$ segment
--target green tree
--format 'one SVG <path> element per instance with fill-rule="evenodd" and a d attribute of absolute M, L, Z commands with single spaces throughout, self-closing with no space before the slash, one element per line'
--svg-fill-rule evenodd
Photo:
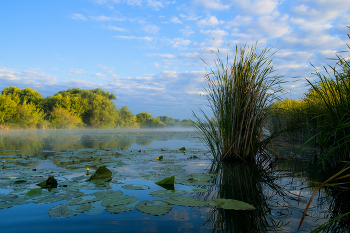
<path fill-rule="evenodd" d="M 145 125 L 147 124 L 147 120 L 148 122 L 152 117 L 152 115 L 150 113 L 146 112 L 141 112 L 143 113 L 138 113 L 136 116 L 136 121 L 140 126 Z"/>
<path fill-rule="evenodd" d="M 59 129 L 64 128 L 68 129 L 75 128 L 79 128 L 83 126 L 84 125 L 80 117 L 73 115 L 72 113 L 65 109 L 60 107 L 55 107 L 51 113 L 50 120 L 50 127 L 52 128 Z"/>
<path fill-rule="evenodd" d="M 132 127 L 136 127 L 137 125 L 136 118 L 132 113 L 127 107 L 128 106 L 123 106 L 117 113 L 116 122 L 116 126 L 117 126 L 121 128 Z"/>

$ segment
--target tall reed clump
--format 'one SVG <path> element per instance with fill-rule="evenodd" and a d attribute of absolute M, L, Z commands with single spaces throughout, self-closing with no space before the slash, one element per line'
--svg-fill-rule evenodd
<path fill-rule="evenodd" d="M 319 81 L 312 83 L 308 80 L 310 87 L 305 99 L 309 106 L 307 110 L 312 117 L 314 127 L 317 128 L 318 133 L 317 138 L 321 150 L 324 154 L 323 159 L 329 156 L 334 156 L 339 158 L 337 159 L 350 159 L 350 61 L 343 57 L 337 54 L 337 65 L 333 66 L 323 67 L 325 72 L 321 73 L 316 70 L 315 73 L 318 77 Z M 350 52 L 350 46 L 348 44 L 349 51 L 346 52 Z"/>
<path fill-rule="evenodd" d="M 259 54 L 256 44 L 249 47 L 245 45 L 241 47 L 236 46 L 234 60 L 230 65 L 228 55 L 226 58 L 226 63 L 223 62 L 219 50 L 215 53 L 217 57 L 215 69 L 211 68 L 205 77 L 205 82 L 207 86 L 205 90 L 207 93 L 205 97 L 212 112 L 213 117 L 208 116 L 201 108 L 200 111 L 203 115 L 205 119 L 201 119 L 193 111 L 193 115 L 195 119 L 194 124 L 216 160 L 233 160 L 237 159 L 248 160 L 254 160 L 258 153 L 264 153 L 270 138 L 265 136 L 266 130 L 264 128 L 267 119 L 268 111 L 267 107 L 275 97 L 275 93 L 279 91 L 280 76 L 273 75 L 272 59 L 268 54 L 270 50 L 266 47 Z M 206 65 L 208 64 L 203 60 Z"/>

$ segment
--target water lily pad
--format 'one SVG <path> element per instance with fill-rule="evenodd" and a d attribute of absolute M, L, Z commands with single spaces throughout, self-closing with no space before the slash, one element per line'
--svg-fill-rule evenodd
<path fill-rule="evenodd" d="M 208 190 L 209 189 L 201 188 L 192 188 L 192 191 L 195 192 L 207 192 Z"/>
<path fill-rule="evenodd" d="M 127 184 L 129 185 L 125 185 L 121 187 L 125 189 L 136 190 L 145 190 L 149 189 L 149 186 L 145 185 L 139 185 L 131 184 Z"/>
<path fill-rule="evenodd" d="M 71 206 L 69 206 L 65 204 L 61 204 L 53 207 L 49 209 L 48 213 L 51 217 L 60 218 L 66 218 L 77 215 L 77 214 L 82 213 L 92 208 L 90 203 L 86 203 L 86 204 Z"/>
<path fill-rule="evenodd" d="M 149 201 L 142 201 L 136 204 L 135 207 L 140 211 L 148 214 L 157 216 L 166 214 L 167 213 L 172 209 L 172 205 L 169 204 L 163 201 L 157 200 L 151 202 Z"/>
<path fill-rule="evenodd" d="M 107 207 L 110 206 L 114 206 L 126 204 L 131 203 L 137 200 L 137 197 L 132 196 L 122 195 L 123 196 L 118 196 L 110 198 L 103 200 L 102 205 Z"/>
<path fill-rule="evenodd" d="M 186 151 L 186 148 L 184 147 L 182 147 L 178 150 L 182 151 Z"/>
<path fill-rule="evenodd" d="M 182 190 L 157 190 L 159 191 L 154 191 L 150 193 L 148 193 L 154 197 L 173 197 L 182 195 L 186 193 L 186 191 Z"/>
<path fill-rule="evenodd" d="M 106 182 L 112 180 L 112 172 L 105 166 L 100 166 L 96 171 L 90 178 L 88 181 L 91 181 L 98 180 Z"/>
<path fill-rule="evenodd" d="M 14 184 L 20 184 L 25 183 L 28 181 L 26 180 L 21 179 L 19 180 L 14 181 Z"/>
<path fill-rule="evenodd" d="M 85 212 L 84 213 L 88 215 L 97 215 L 103 213 L 106 209 L 106 207 L 101 205 L 101 202 L 103 201 L 99 201 L 91 203 L 91 209 L 90 209 Z"/>
<path fill-rule="evenodd" d="M 170 176 L 172 177 L 168 177 L 157 182 L 154 183 L 156 184 L 161 185 L 168 184 L 166 185 L 171 185 L 172 183 L 172 186 L 175 182 L 175 176 Z"/>
<path fill-rule="evenodd" d="M 8 203 L 4 201 L 0 201 L 0 209 L 10 208 L 14 205 Z"/>
<path fill-rule="evenodd" d="M 119 205 L 117 206 L 107 206 L 107 211 L 111 213 L 116 214 L 125 212 L 130 211 L 135 209 L 135 207 L 131 206 L 123 205 Z"/>
<path fill-rule="evenodd" d="M 218 207 L 225 209 L 243 210 L 255 210 L 255 207 L 247 203 L 240 201 L 231 199 L 219 198 L 215 198 L 212 200 L 218 204 Z M 213 203 L 212 204 L 209 203 L 211 206 Z"/>
<path fill-rule="evenodd" d="M 210 181 L 213 176 L 215 176 L 214 174 L 202 173 L 193 173 L 195 174 L 191 174 L 191 177 L 196 180 L 203 181 Z"/>
<path fill-rule="evenodd" d="M 46 196 L 42 196 L 34 199 L 36 200 L 32 201 L 36 204 L 45 204 L 52 203 L 66 199 L 65 198 L 65 197 L 61 195 L 44 195 Z"/>
<path fill-rule="evenodd" d="M 205 181 L 196 180 L 192 178 L 189 178 L 191 179 L 187 179 L 189 180 L 178 182 L 184 185 L 195 186 L 210 186 L 215 184 L 213 183 L 212 183 Z"/>
<path fill-rule="evenodd" d="M 37 188 L 33 189 L 26 193 L 28 194 L 24 195 L 28 198 L 33 198 L 42 194 L 42 189 L 40 188 Z"/>
<path fill-rule="evenodd" d="M 165 201 L 171 204 L 182 206 L 196 207 L 205 206 L 207 205 L 207 203 L 203 201 L 194 198 L 186 197 L 173 197 L 170 199 L 166 199 Z"/>
<path fill-rule="evenodd" d="M 68 205 L 78 205 L 87 203 L 91 203 L 96 197 L 94 195 L 90 194 L 86 195 L 83 195 L 79 197 L 75 198 L 70 198 L 72 199 L 67 200 L 65 204 Z"/>

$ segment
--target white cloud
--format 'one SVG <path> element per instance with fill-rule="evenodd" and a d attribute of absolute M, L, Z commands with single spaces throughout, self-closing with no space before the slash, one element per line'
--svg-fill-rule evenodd
<path fill-rule="evenodd" d="M 149 42 L 153 40 L 153 38 L 151 37 L 144 37 L 128 36 L 114 36 L 115 38 L 128 39 L 134 39 L 147 41 Z"/>
<path fill-rule="evenodd" d="M 197 25 L 201 27 L 205 27 L 216 26 L 220 24 L 224 23 L 224 21 L 219 20 L 214 16 L 210 16 L 209 18 L 209 16 L 205 19 L 204 19 L 197 21 Z"/>
<path fill-rule="evenodd" d="M 163 5 L 161 1 L 159 1 L 151 0 L 147 0 L 147 5 L 154 9 L 155 10 L 160 10 L 158 9 L 163 7 Z"/>
<path fill-rule="evenodd" d="M 86 73 L 86 71 L 82 69 L 70 69 L 70 73 L 73 74 L 77 74 Z"/>
<path fill-rule="evenodd" d="M 100 16 L 89 16 L 90 18 L 91 19 L 95 21 L 121 21 L 125 20 L 125 18 L 111 17 L 106 16 L 102 15 Z"/>
<path fill-rule="evenodd" d="M 188 15 L 180 14 L 180 17 L 183 18 L 188 21 L 196 21 L 202 17 L 203 16 L 197 16 L 193 14 Z"/>
<path fill-rule="evenodd" d="M 103 27 L 110 30 L 119 31 L 123 32 L 124 31 L 128 31 L 128 30 L 121 28 L 117 28 L 119 27 L 108 25 L 110 26 Z"/>
<path fill-rule="evenodd" d="M 193 0 L 193 4 L 196 5 L 206 8 L 210 9 L 211 10 L 222 10 L 229 9 L 229 5 L 224 5 L 219 1 L 221 0 Z"/>
<path fill-rule="evenodd" d="M 182 21 L 177 18 L 178 17 L 173 16 L 170 20 L 172 22 L 176 24 L 182 24 Z"/>
<path fill-rule="evenodd" d="M 155 68 L 156 67 L 160 67 L 159 63 L 155 62 L 154 63 Z"/>
<path fill-rule="evenodd" d="M 172 40 L 170 40 L 170 45 L 171 43 L 172 47 L 177 48 L 183 47 L 188 45 L 192 42 L 190 40 L 181 38 L 175 38 Z"/>
<path fill-rule="evenodd" d="M 95 76 L 99 78 L 103 78 L 107 76 L 105 75 L 100 73 L 96 73 L 92 75 Z"/>
<path fill-rule="evenodd" d="M 187 26 L 183 29 L 178 30 L 184 35 L 188 37 L 195 33 L 191 28 L 192 27 Z"/>
<path fill-rule="evenodd" d="M 144 32 L 151 33 L 157 33 L 160 29 L 161 28 L 156 25 L 150 24 L 148 24 L 144 26 L 143 25 L 142 29 Z"/>
<path fill-rule="evenodd" d="M 268 16 L 264 16 L 260 17 L 257 21 L 258 27 L 260 31 L 264 32 L 269 39 L 273 38 L 280 37 L 290 32 L 291 30 L 290 26 L 288 24 L 289 15 L 284 15 L 280 17 Z"/>
<path fill-rule="evenodd" d="M 220 39 L 225 36 L 229 34 L 226 31 L 218 29 L 214 29 L 216 30 L 202 30 L 200 31 L 201 33 L 209 35 L 210 37 L 216 39 Z"/>
<path fill-rule="evenodd" d="M 142 0 L 127 0 L 127 4 L 133 6 L 142 6 Z"/>
<path fill-rule="evenodd" d="M 16 76 L 14 70 L 6 68 L 1 68 L 0 71 L 0 80 L 17 81 L 21 79 L 17 77 Z"/>
<path fill-rule="evenodd" d="M 70 16 L 71 19 L 81 20 L 85 20 L 83 21 L 89 20 L 81 14 L 78 14 L 76 13 Z"/>
<path fill-rule="evenodd" d="M 174 55 L 170 54 L 163 54 L 155 53 L 151 53 L 149 54 L 145 54 L 148 56 L 152 56 L 150 57 L 157 56 L 162 58 L 166 58 L 170 59 L 176 57 Z"/>
<path fill-rule="evenodd" d="M 243 16 L 237 15 L 239 16 L 236 16 L 233 20 L 226 22 L 225 27 L 227 28 L 239 26 L 243 24 L 245 24 L 251 22 L 253 18 L 248 16 Z"/>
<path fill-rule="evenodd" d="M 239 0 L 233 0 L 232 2 L 237 6 L 241 7 L 240 11 L 246 13 L 246 14 L 257 15 L 265 15 L 270 14 L 277 8 L 279 1 L 280 0 L 243 0 L 245 1 Z"/>

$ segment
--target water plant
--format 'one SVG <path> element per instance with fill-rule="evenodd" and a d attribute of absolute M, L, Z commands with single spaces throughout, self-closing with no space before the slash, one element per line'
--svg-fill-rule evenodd
<path fill-rule="evenodd" d="M 193 123 L 201 135 L 208 148 L 216 160 L 233 160 L 237 159 L 248 160 L 254 160 L 258 153 L 264 154 L 267 144 L 271 142 L 271 138 L 264 135 L 266 131 L 264 127 L 267 123 L 268 110 L 267 106 L 276 98 L 276 93 L 282 90 L 279 85 L 281 82 L 280 76 L 274 74 L 271 55 L 269 56 L 270 49 L 266 47 L 259 52 L 257 48 L 257 43 L 249 47 L 245 45 L 240 47 L 236 46 L 234 59 L 232 65 L 229 61 L 229 56 L 226 57 L 226 63 L 221 59 L 221 55 L 219 49 L 214 54 L 218 57 L 215 61 L 215 68 L 210 68 L 210 72 L 205 75 L 206 93 L 205 97 L 212 112 L 213 118 L 200 109 L 205 119 L 202 119 L 193 112 L 194 119 Z M 206 65 L 208 64 L 203 60 Z"/>

